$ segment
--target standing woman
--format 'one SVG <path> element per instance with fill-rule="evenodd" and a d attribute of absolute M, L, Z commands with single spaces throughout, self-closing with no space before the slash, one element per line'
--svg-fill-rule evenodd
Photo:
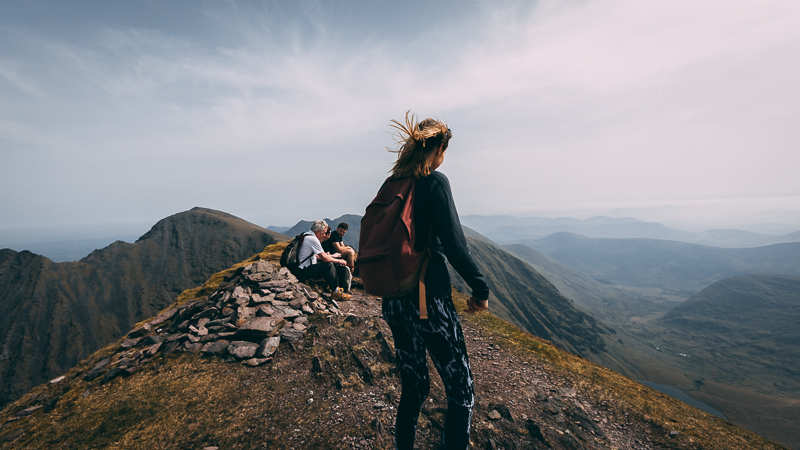
<path fill-rule="evenodd" d="M 402 379 L 402 392 L 395 425 L 395 448 L 400 449 L 413 449 L 419 412 L 429 393 L 430 385 L 426 351 L 430 353 L 431 358 L 444 383 L 448 404 L 447 414 L 443 434 L 442 447 L 449 449 L 468 449 L 474 393 L 473 381 L 460 322 L 451 297 L 451 284 L 446 261 L 461 275 L 473 291 L 466 312 L 477 312 L 488 308 L 489 289 L 483 276 L 470 255 L 456 209 L 447 177 L 436 170 L 443 163 L 452 133 L 445 124 L 430 118 L 418 123 L 406 113 L 405 124 L 394 121 L 392 126 L 398 130 L 398 157 L 389 180 L 411 177 L 415 179 L 414 226 L 416 235 L 415 250 L 420 251 L 429 246 L 430 258 L 424 276 L 428 319 L 420 319 L 419 290 L 401 297 L 384 298 L 382 306 L 383 316 L 391 329 L 395 343 L 397 364 Z"/>

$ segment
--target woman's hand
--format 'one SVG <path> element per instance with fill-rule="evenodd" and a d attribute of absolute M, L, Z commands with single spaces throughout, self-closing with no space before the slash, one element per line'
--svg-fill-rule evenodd
<path fill-rule="evenodd" d="M 473 297 L 470 297 L 467 304 L 467 308 L 463 311 L 472 314 L 477 312 L 484 311 L 488 309 L 488 300 L 478 300 Z"/>

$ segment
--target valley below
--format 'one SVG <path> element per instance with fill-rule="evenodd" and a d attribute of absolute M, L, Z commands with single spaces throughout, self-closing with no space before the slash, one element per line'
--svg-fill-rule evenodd
<path fill-rule="evenodd" d="M 503 247 L 528 263 L 555 285 L 562 294 L 616 330 L 625 347 L 611 349 L 622 352 L 619 366 L 608 366 L 629 376 L 674 388 L 724 414 L 731 422 L 748 428 L 793 448 L 800 448 L 800 371 L 800 336 L 796 324 L 800 322 L 800 262 L 800 244 L 789 243 L 749 249 L 720 249 L 649 240 L 595 239 L 573 236 L 547 238 L 538 251 L 527 245 L 514 244 Z M 687 249 L 688 255 L 680 254 L 679 248 Z"/>

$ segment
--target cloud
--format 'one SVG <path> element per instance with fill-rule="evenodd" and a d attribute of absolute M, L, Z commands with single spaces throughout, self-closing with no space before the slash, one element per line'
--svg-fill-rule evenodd
<path fill-rule="evenodd" d="M 796 167 L 798 139 L 789 128 L 798 119 L 800 90 L 789 74 L 796 74 L 800 33 L 793 22 L 800 7 L 796 2 L 655 2 L 591 1 L 572 3 L 545 1 L 536 3 L 473 4 L 440 20 L 432 15 L 416 22 L 415 14 L 320 2 L 305 6 L 228 4 L 186 11 L 187 24 L 171 26 L 152 18 L 132 16 L 128 22 L 86 22 L 79 37 L 10 23 L 0 27 L 0 36 L 15 44 L 0 51 L 0 93 L 9 99 L 0 109 L 2 189 L 21 182 L 20 166 L 33 166 L 96 203 L 140 196 L 147 201 L 123 200 L 118 209 L 129 205 L 142 215 L 148 207 L 169 213 L 209 201 L 230 212 L 254 210 L 246 201 L 227 198 L 223 187 L 237 179 L 257 180 L 271 190 L 293 185 L 298 159 L 312 172 L 340 171 L 347 175 L 297 185 L 294 196 L 318 200 L 306 207 L 287 206 L 291 201 L 270 200 L 275 206 L 307 217 L 316 216 L 321 204 L 330 205 L 330 214 L 359 211 L 380 182 L 392 158 L 380 149 L 390 143 L 387 124 L 407 109 L 448 120 L 456 135 L 444 170 L 459 189 L 459 205 L 471 213 L 531 210 L 541 204 L 615 204 L 747 195 L 799 195 L 787 168 Z M 24 201 L 43 210 L 63 210 L 41 193 L 31 193 Z M 11 215 L 18 221 L 30 213 L 13 206 Z M 49 154 L 54 165 L 26 154 Z M 0 206 L 12 205 L 7 193 Z"/>

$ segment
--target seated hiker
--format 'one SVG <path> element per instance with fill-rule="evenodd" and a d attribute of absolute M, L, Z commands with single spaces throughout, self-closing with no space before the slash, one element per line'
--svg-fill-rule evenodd
<path fill-rule="evenodd" d="M 354 266 L 356 252 L 352 247 L 344 244 L 343 242 L 343 238 L 350 226 L 346 223 L 343 222 L 338 224 L 337 229 L 332 233 L 328 240 L 324 242 L 323 247 L 330 253 L 339 253 L 343 259 L 347 262 L 347 266 L 352 270 Z"/>
<path fill-rule="evenodd" d="M 322 243 L 329 238 L 331 233 L 330 228 L 324 221 L 320 220 L 314 222 L 310 230 L 304 233 L 305 237 L 298 253 L 298 258 L 301 262 L 295 274 L 300 281 L 321 278 L 325 280 L 330 290 L 338 294 L 339 299 L 350 297 L 341 294 L 345 289 L 349 289 L 349 283 L 347 283 L 347 276 L 342 272 L 347 271 L 346 261 L 323 250 Z"/>

